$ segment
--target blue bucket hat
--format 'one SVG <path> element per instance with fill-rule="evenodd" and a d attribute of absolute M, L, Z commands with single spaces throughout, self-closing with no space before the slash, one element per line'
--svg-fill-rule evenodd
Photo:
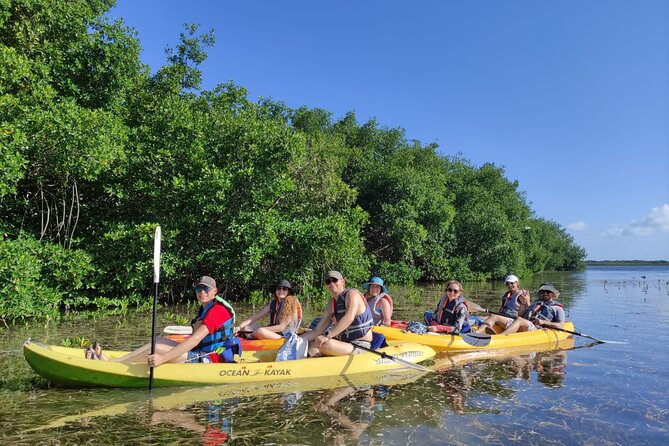
<path fill-rule="evenodd" d="M 363 283 L 363 289 L 368 290 L 370 285 L 377 285 L 381 287 L 383 293 L 387 293 L 387 289 L 384 284 L 384 281 L 379 277 L 375 276 L 371 278 L 367 282 Z"/>

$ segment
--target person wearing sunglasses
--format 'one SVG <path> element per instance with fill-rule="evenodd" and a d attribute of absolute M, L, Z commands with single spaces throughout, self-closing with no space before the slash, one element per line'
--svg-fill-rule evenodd
<path fill-rule="evenodd" d="M 315 328 L 300 335 L 304 339 L 309 341 L 309 356 L 316 356 L 324 355 L 329 356 L 345 355 L 365 352 L 360 348 L 355 348 L 358 346 L 369 349 L 371 347 L 373 319 L 371 311 L 363 295 L 356 289 L 346 287 L 346 281 L 339 271 L 329 271 L 325 282 L 331 298 Z"/>
<path fill-rule="evenodd" d="M 393 309 L 393 303 L 392 299 L 388 293 L 384 281 L 379 277 L 375 276 L 370 278 L 367 282 L 363 283 L 363 287 L 366 291 L 365 297 L 372 312 L 374 325 L 391 326 L 391 321 Z"/>
<path fill-rule="evenodd" d="M 291 283 L 287 280 L 283 279 L 273 284 L 271 288 L 273 299 L 259 311 L 240 324 L 235 330 L 238 334 L 245 334 L 252 339 L 281 339 L 284 331 L 288 330 L 294 332 L 296 332 L 301 324 L 302 318 L 302 310 L 300 302 L 296 299 Z M 269 315 L 269 326 L 265 327 L 260 327 L 256 322 L 262 319 Z"/>
<path fill-rule="evenodd" d="M 195 293 L 200 305 L 197 315 L 192 321 L 193 333 L 184 341 L 180 343 L 167 338 L 161 337 L 156 338 L 155 354 L 150 355 L 151 342 L 119 358 L 109 358 L 103 353 L 100 345 L 96 341 L 86 352 L 86 358 L 128 363 L 137 363 L 145 361 L 152 367 L 157 367 L 165 363 L 183 363 L 190 362 L 209 363 L 232 362 L 234 352 L 239 353 L 239 339 L 234 337 L 234 311 L 228 302 L 216 296 L 218 290 L 214 279 L 208 276 L 201 276 L 194 288 Z"/>
<path fill-rule="evenodd" d="M 434 312 L 429 311 L 425 313 L 425 321 L 428 326 L 427 331 L 435 333 L 466 333 L 471 331 L 471 327 L 468 321 L 469 315 L 466 301 L 463 295 L 463 288 L 461 283 L 457 280 L 451 280 L 446 284 L 445 293 L 440 299 Z"/>
<path fill-rule="evenodd" d="M 508 334 L 517 332 L 532 331 L 544 327 L 548 328 L 552 327 L 561 329 L 564 328 L 565 316 L 563 305 L 555 300 L 560 293 L 551 282 L 542 283 L 537 293 L 539 298 L 528 307 L 523 317 L 516 318 L 501 334 Z"/>
<path fill-rule="evenodd" d="M 480 333 L 497 334 L 507 328 L 519 315 L 523 315 L 530 304 L 530 295 L 529 291 L 520 288 L 518 276 L 513 275 L 508 275 L 505 279 L 505 283 L 509 290 L 502 296 L 502 305 L 498 312 L 502 315 L 489 315 L 480 325 L 476 331 Z"/>

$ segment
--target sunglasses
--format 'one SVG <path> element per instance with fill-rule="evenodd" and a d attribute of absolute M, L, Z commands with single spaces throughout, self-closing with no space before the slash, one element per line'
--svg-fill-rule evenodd
<path fill-rule="evenodd" d="M 279 291 L 288 291 L 288 287 L 278 286 L 274 288 L 276 289 L 274 290 Z"/>
<path fill-rule="evenodd" d="M 551 294 L 551 291 L 543 290 L 542 290 L 537 293 L 540 295 L 547 295 Z"/>
<path fill-rule="evenodd" d="M 509 286 L 507 285 L 511 285 L 517 282 L 505 282 L 506 285 Z"/>
<path fill-rule="evenodd" d="M 325 282 L 327 286 L 328 285 L 332 283 L 337 283 L 338 281 L 338 279 L 336 278 L 328 278 L 328 280 L 327 278 Z"/>
<path fill-rule="evenodd" d="M 207 293 L 213 288 L 205 285 L 199 285 L 194 288 L 194 289 L 196 293 L 199 293 L 203 291 L 206 293 Z"/>
<path fill-rule="evenodd" d="M 449 288 L 445 291 L 450 292 L 460 292 L 460 289 L 457 289 Z"/>

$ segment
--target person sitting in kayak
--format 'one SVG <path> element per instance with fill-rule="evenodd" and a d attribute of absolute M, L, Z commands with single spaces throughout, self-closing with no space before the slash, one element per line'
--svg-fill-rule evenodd
<path fill-rule="evenodd" d="M 541 285 L 538 291 L 539 299 L 533 303 L 526 311 L 524 317 L 519 317 L 512 322 L 501 334 L 508 334 L 517 332 L 532 331 L 544 327 L 564 328 L 565 314 L 561 304 L 555 300 L 560 294 L 553 284 L 548 282 Z"/>
<path fill-rule="evenodd" d="M 428 326 L 426 331 L 440 333 L 467 333 L 472 331 L 468 321 L 469 315 L 466 301 L 462 293 L 463 291 L 462 284 L 457 280 L 451 280 L 446 284 L 445 293 L 441 298 L 434 313 L 429 311 L 425 313 L 425 321 Z"/>
<path fill-rule="evenodd" d="M 151 367 L 157 367 L 165 363 L 180 363 L 193 362 L 210 363 L 231 362 L 234 349 L 241 353 L 239 339 L 234 337 L 234 311 L 228 303 L 216 296 L 217 289 L 215 280 L 208 276 L 202 276 L 194 289 L 200 305 L 197 316 L 192 322 L 193 328 L 193 334 L 180 344 L 168 338 L 156 337 L 155 354 L 149 354 L 151 347 L 151 342 L 119 358 L 108 358 L 102 351 L 101 346 L 97 343 L 86 351 L 86 358 L 91 359 L 96 359 L 127 363 L 137 363 L 146 360 Z"/>
<path fill-rule="evenodd" d="M 383 281 L 380 277 L 374 276 L 362 285 L 366 292 L 365 297 L 372 312 L 373 320 L 374 325 L 379 325 L 390 326 L 393 309 L 393 302 L 391 297 L 387 293 L 387 289 Z"/>
<path fill-rule="evenodd" d="M 278 339 L 282 338 L 282 333 L 287 329 L 294 332 L 299 328 L 302 318 L 302 309 L 299 301 L 295 298 L 291 283 L 285 279 L 277 282 L 272 286 L 273 300 L 256 313 L 236 327 L 235 332 L 251 332 L 248 337 L 254 339 Z M 261 327 L 255 322 L 269 315 L 269 327 Z"/>
<path fill-rule="evenodd" d="M 301 337 L 310 342 L 309 354 L 312 356 L 329 355 L 327 356 L 345 355 L 364 352 L 364 348 L 371 348 L 373 319 L 370 309 L 364 297 L 356 288 L 346 288 L 345 279 L 339 271 L 329 271 L 325 282 L 327 286 L 331 299 L 323 311 L 322 316 L 315 328 L 301 335 Z"/>
<path fill-rule="evenodd" d="M 520 288 L 518 276 L 512 275 L 508 275 L 505 279 L 505 283 L 509 289 L 502 297 L 502 305 L 499 311 L 502 315 L 491 314 L 484 320 L 476 331 L 480 333 L 496 334 L 502 331 L 512 324 L 515 318 L 525 313 L 526 310 L 530 303 L 530 293 L 526 290 Z"/>

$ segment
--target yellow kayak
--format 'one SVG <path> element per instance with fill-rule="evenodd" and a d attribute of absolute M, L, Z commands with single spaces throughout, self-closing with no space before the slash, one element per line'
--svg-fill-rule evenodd
<path fill-rule="evenodd" d="M 344 356 L 309 358 L 290 361 L 275 361 L 276 350 L 245 351 L 238 363 L 202 364 L 164 364 L 154 369 L 154 386 L 211 385 L 304 379 L 321 379 L 333 376 L 348 376 L 361 373 L 378 372 L 407 367 L 375 353 L 365 353 Z M 28 340 L 24 345 L 24 356 L 35 372 L 56 384 L 69 387 L 148 387 L 149 369 L 147 363 L 135 363 L 129 364 L 106 361 L 85 359 L 84 350 L 50 345 L 42 345 Z M 413 364 L 430 359 L 435 356 L 435 351 L 423 344 L 402 343 L 377 350 Z M 127 353 L 120 351 L 104 351 L 109 358 L 119 357 Z"/>
<path fill-rule="evenodd" d="M 573 349 L 575 343 L 573 337 L 543 344 L 537 344 L 530 346 L 525 346 L 511 347 L 503 349 L 488 349 L 464 351 L 446 351 L 439 353 L 435 359 L 433 368 L 436 370 L 444 370 L 459 365 L 481 360 L 504 360 L 534 353 L 543 353 L 563 351 Z"/>
<path fill-rule="evenodd" d="M 504 335 L 492 335 L 488 344 L 484 346 L 477 346 L 466 343 L 460 335 L 430 333 L 420 334 L 405 332 L 400 328 L 380 326 L 375 326 L 373 330 L 383 334 L 389 340 L 405 342 L 419 343 L 430 347 L 436 351 L 464 351 L 485 350 L 504 349 L 554 343 L 572 337 L 570 333 L 549 329 L 539 329 L 528 332 L 521 332 Z M 564 330 L 574 331 L 574 325 L 570 322 L 565 322 Z"/>

